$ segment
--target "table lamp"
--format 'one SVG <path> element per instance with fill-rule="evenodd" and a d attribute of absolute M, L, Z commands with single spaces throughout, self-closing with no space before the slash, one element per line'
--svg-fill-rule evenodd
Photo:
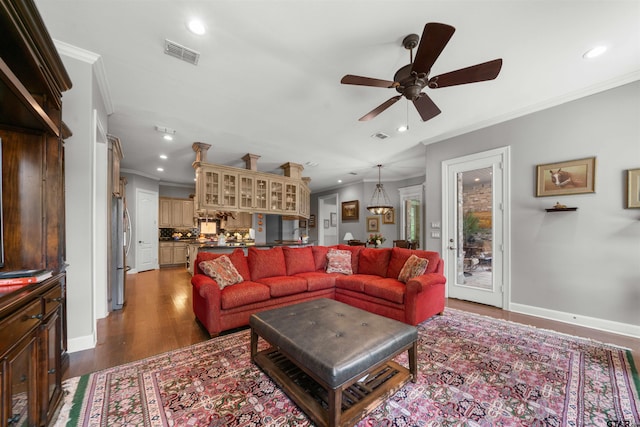
<path fill-rule="evenodd" d="M 344 241 L 354 240 L 354 238 L 351 232 L 346 232 L 343 238 Z"/>

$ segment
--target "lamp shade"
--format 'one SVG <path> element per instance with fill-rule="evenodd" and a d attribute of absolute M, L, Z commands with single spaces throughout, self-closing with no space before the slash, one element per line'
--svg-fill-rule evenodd
<path fill-rule="evenodd" d="M 343 238 L 344 241 L 354 240 L 354 238 L 351 232 L 346 232 Z"/>

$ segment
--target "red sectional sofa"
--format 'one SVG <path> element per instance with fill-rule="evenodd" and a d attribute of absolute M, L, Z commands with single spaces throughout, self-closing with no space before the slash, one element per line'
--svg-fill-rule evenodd
<path fill-rule="evenodd" d="M 321 298 L 331 298 L 365 310 L 410 324 L 415 325 L 432 316 L 443 312 L 445 304 L 445 290 L 444 263 L 437 252 L 396 248 L 385 248 L 379 249 L 356 246 L 337 245 L 332 247 L 320 246 L 311 246 L 299 248 L 279 247 L 264 249 L 249 247 L 247 255 L 240 248 L 229 254 L 200 252 L 197 256 L 192 279 L 193 309 L 197 319 L 207 330 L 211 336 L 216 336 L 223 331 L 248 325 L 251 314 L 300 302 Z M 203 273 L 199 266 L 202 261 L 214 259 L 226 254 L 242 278 L 243 282 L 221 289 L 213 278 Z M 326 273 L 327 253 L 331 248 L 350 251 L 352 274 Z M 427 259 L 428 263 L 425 273 L 409 280 L 405 284 L 397 279 L 406 261 L 412 255 Z"/>

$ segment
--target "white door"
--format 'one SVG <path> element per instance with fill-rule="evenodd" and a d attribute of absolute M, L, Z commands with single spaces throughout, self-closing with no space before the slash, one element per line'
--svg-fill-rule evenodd
<path fill-rule="evenodd" d="M 443 162 L 443 219 L 443 251 L 448 297 L 471 301 L 499 307 L 507 308 L 509 286 L 507 282 L 509 277 L 508 271 L 509 261 L 507 244 L 509 240 L 508 213 L 508 170 L 509 148 L 506 147 Z"/>
<path fill-rule="evenodd" d="M 158 257 L 158 193 L 137 189 L 136 194 L 136 268 L 138 272 L 159 268 Z"/>

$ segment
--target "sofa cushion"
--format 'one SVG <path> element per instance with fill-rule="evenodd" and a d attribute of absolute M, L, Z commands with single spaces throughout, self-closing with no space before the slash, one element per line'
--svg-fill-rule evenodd
<path fill-rule="evenodd" d="M 202 251 L 203 252 L 198 252 L 194 266 L 194 274 L 205 274 L 199 267 L 200 262 L 209 260 L 213 260 L 225 255 L 228 257 L 238 272 L 243 278 L 243 280 L 251 280 L 251 278 L 246 258 L 242 249 L 238 248 L 229 253 L 218 253 Z"/>
<path fill-rule="evenodd" d="M 221 291 L 221 308 L 226 310 L 254 303 L 256 303 L 270 299 L 270 290 L 268 286 L 258 283 L 250 281 L 244 281 L 244 282 L 225 288 Z"/>
<path fill-rule="evenodd" d="M 428 259 L 418 257 L 413 253 L 407 260 L 398 276 L 398 281 L 405 283 L 412 278 L 424 274 L 428 265 L 429 261 Z"/>
<path fill-rule="evenodd" d="M 366 247 L 362 246 L 350 246 L 341 244 L 337 246 L 337 249 L 342 250 L 347 250 L 351 252 L 352 256 L 351 257 L 353 275 L 359 273 L 358 269 L 359 255 L 361 251 Z"/>
<path fill-rule="evenodd" d="M 312 246 L 299 248 L 283 247 L 286 267 L 286 273 L 289 277 L 298 273 L 309 272 L 315 271 L 315 262 L 313 254 Z"/>
<path fill-rule="evenodd" d="M 364 248 L 359 252 L 358 271 L 359 274 L 367 274 L 376 275 L 382 277 L 386 277 L 389 260 L 391 256 L 391 248 L 373 249 L 375 248 Z"/>
<path fill-rule="evenodd" d="M 269 287 L 271 297 L 280 297 L 294 294 L 298 294 L 307 291 L 307 282 L 303 277 L 290 276 L 286 276 L 281 276 L 268 277 L 259 279 L 259 283 L 263 284 Z"/>
<path fill-rule="evenodd" d="M 406 290 L 406 286 L 402 283 L 395 279 L 389 278 L 367 281 L 364 285 L 364 293 L 368 295 L 386 300 L 398 304 L 403 304 Z"/>
<path fill-rule="evenodd" d="M 327 262 L 326 273 L 339 273 L 347 275 L 351 275 L 353 273 L 352 269 L 351 256 L 351 252 L 342 250 L 335 249 L 331 249 L 327 254 Z"/>
<path fill-rule="evenodd" d="M 372 275 L 368 275 L 356 274 L 358 275 L 340 276 L 336 277 L 336 288 L 351 290 L 357 292 L 363 293 L 364 289 L 365 283 L 376 280 L 381 278 L 378 276 Z"/>
<path fill-rule="evenodd" d="M 335 283 L 336 277 L 340 275 L 337 273 L 330 273 L 314 271 L 315 272 L 309 272 L 299 273 L 294 276 L 304 278 L 307 282 L 307 290 L 311 292 L 312 291 L 327 289 L 335 287 Z"/>
<path fill-rule="evenodd" d="M 217 283 L 221 290 L 228 286 L 243 282 L 243 278 L 234 266 L 228 256 L 223 255 L 213 260 L 208 260 L 200 262 L 199 267 L 206 275 L 213 278 Z"/>
<path fill-rule="evenodd" d="M 397 278 L 407 259 L 413 254 L 421 258 L 429 259 L 429 262 L 425 274 L 432 273 L 436 270 L 440 256 L 437 252 L 421 250 L 412 250 L 403 248 L 393 247 L 386 275 L 389 278 Z"/>
<path fill-rule="evenodd" d="M 251 276 L 251 280 L 258 281 L 259 279 L 278 276 L 286 276 L 287 274 L 284 255 L 282 247 L 276 247 L 269 249 L 258 249 L 254 247 L 248 247 L 248 264 Z"/>
<path fill-rule="evenodd" d="M 327 258 L 327 253 L 332 248 L 324 246 L 312 246 L 312 250 L 314 258 L 315 266 L 315 270 L 324 271 L 326 270 Z"/>

